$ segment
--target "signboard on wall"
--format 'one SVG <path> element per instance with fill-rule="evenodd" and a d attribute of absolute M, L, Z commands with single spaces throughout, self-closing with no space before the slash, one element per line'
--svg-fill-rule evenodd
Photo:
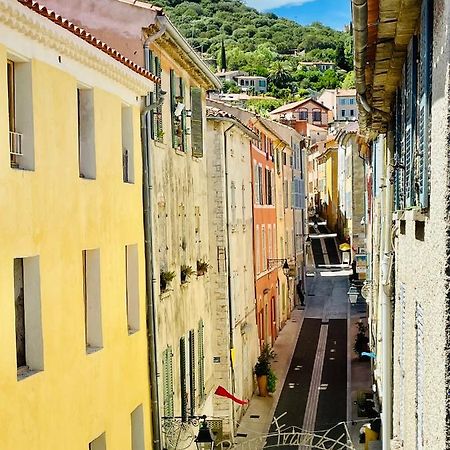
<path fill-rule="evenodd" d="M 367 268 L 367 255 L 365 254 L 357 254 L 356 256 L 355 254 L 356 268 L 356 273 L 359 274 L 366 274 Z"/>

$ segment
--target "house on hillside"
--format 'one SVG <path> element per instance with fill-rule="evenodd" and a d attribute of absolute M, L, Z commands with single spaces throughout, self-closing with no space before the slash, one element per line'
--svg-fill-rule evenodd
<path fill-rule="evenodd" d="M 335 64 L 331 62 L 316 61 L 310 62 L 305 61 L 301 61 L 297 64 L 299 69 L 312 70 L 318 70 L 323 72 L 324 71 L 331 69 L 333 70 L 335 68 Z"/>
<path fill-rule="evenodd" d="M 116 50 L 112 41 L 74 26 L 59 14 L 65 14 L 55 6 L 56 13 L 39 6 L 36 1 L 1 1 L 0 28 L 0 137 L 2 145 L 0 172 L 0 203 L 3 215 L 0 225 L 1 262 L 0 266 L 2 309 L 0 324 L 2 333 L 0 353 L 2 403 L 0 419 L 3 424 L 0 439 L 2 449 L 24 449 L 43 450 L 63 448 L 120 450 L 131 447 L 131 439 L 140 450 L 152 450 L 152 411 L 148 373 L 144 233 L 143 183 L 142 170 L 144 160 L 141 148 L 141 114 L 145 106 L 143 98 L 159 84 L 159 79 L 143 67 L 143 62 Z"/>
<path fill-rule="evenodd" d="M 244 92 L 252 92 L 256 94 L 263 94 L 267 92 L 267 77 L 256 76 L 242 75 L 236 77 L 236 82 L 239 88 Z"/>
<path fill-rule="evenodd" d="M 224 81 L 235 83 L 240 89 L 244 93 L 250 92 L 256 95 L 261 94 L 265 94 L 267 91 L 267 78 L 260 76 L 250 76 L 247 72 L 237 70 L 233 71 L 220 72 L 216 73 L 217 78 L 223 83 Z"/>
<path fill-rule="evenodd" d="M 328 125 L 328 116 L 329 108 L 317 101 L 311 98 L 300 101 L 286 104 L 270 112 L 271 119 L 280 122 L 293 128 L 302 135 L 306 137 L 307 131 L 307 124 L 310 124 L 327 129 Z"/>
<path fill-rule="evenodd" d="M 332 113 L 333 121 L 338 122 L 354 121 L 358 119 L 358 111 L 356 99 L 356 89 L 324 89 L 317 99 L 317 101 L 327 107 Z"/>

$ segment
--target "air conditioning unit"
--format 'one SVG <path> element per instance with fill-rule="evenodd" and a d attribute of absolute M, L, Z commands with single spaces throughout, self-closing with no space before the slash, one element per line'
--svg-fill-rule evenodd
<path fill-rule="evenodd" d="M 9 133 L 10 153 L 12 155 L 21 156 L 23 155 L 22 146 L 23 135 L 20 133 L 10 131 Z"/>

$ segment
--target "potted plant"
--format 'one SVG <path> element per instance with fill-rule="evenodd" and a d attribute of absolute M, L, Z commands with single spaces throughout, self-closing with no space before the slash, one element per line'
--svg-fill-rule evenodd
<path fill-rule="evenodd" d="M 162 270 L 160 273 L 160 286 L 161 292 L 165 292 L 166 291 L 168 286 L 175 277 L 175 272 L 173 271 L 166 271 Z"/>
<path fill-rule="evenodd" d="M 187 282 L 190 276 L 194 275 L 196 273 L 195 272 L 191 266 L 187 265 L 182 265 L 180 270 L 181 282 L 183 284 Z"/>
<path fill-rule="evenodd" d="M 198 260 L 197 263 L 197 275 L 200 276 L 204 275 L 208 270 L 211 267 L 207 261 L 202 260 Z"/>
<path fill-rule="evenodd" d="M 268 395 L 268 379 L 272 371 L 272 375 L 271 382 L 274 390 L 275 389 L 274 382 L 276 382 L 276 378 L 271 369 L 271 362 L 275 355 L 273 351 L 268 344 L 265 344 L 262 349 L 254 368 L 254 372 L 256 376 L 258 385 L 259 395 L 265 397 Z"/>
<path fill-rule="evenodd" d="M 269 393 L 274 393 L 276 389 L 277 377 L 273 371 L 273 370 L 269 368 L 269 372 L 267 376 L 267 389 Z"/>

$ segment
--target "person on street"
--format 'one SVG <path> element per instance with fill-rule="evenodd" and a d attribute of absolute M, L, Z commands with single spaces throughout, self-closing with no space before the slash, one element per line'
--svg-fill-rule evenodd
<path fill-rule="evenodd" d="M 305 306 L 304 299 L 304 295 L 302 287 L 302 284 L 300 280 L 297 285 L 297 291 L 298 299 L 300 300 L 300 304 L 301 306 Z"/>

